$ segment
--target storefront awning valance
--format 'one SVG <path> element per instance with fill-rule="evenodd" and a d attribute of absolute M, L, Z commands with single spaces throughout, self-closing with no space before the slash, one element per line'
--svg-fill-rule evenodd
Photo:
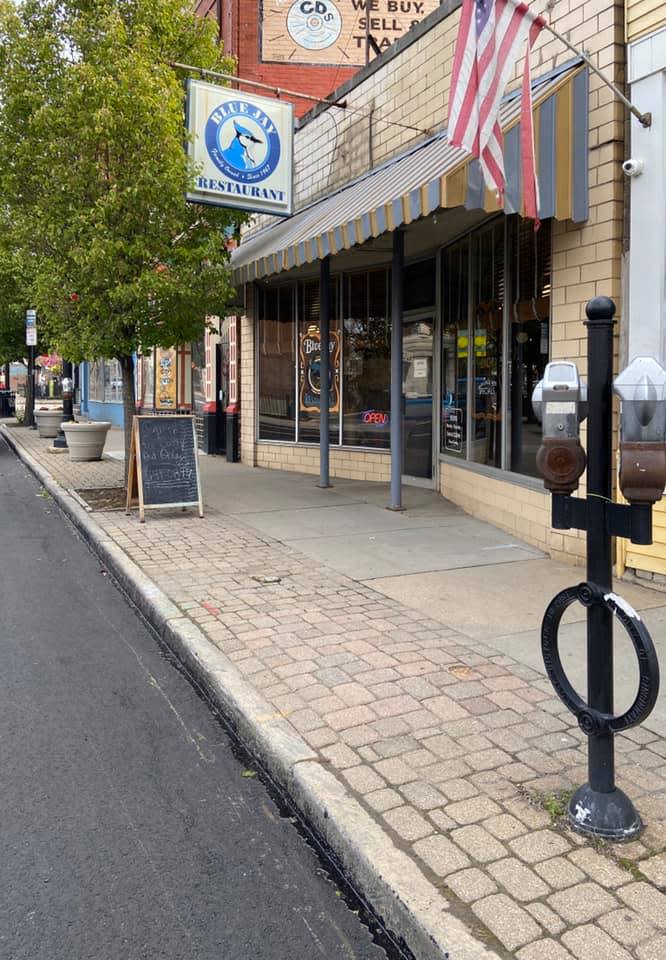
<path fill-rule="evenodd" d="M 478 160 L 469 160 L 463 150 L 449 145 L 444 131 L 294 214 L 291 218 L 277 222 L 241 244 L 231 257 L 236 285 L 269 276 L 336 254 L 444 208 L 463 206 L 471 210 L 500 211 L 496 196 L 484 187 Z M 588 74 L 578 59 L 533 82 L 535 148 L 540 192 L 540 217 L 581 222 L 588 216 Z M 506 176 L 507 180 L 504 213 L 521 213 L 520 128 L 520 91 L 506 97 L 501 108 Z"/>

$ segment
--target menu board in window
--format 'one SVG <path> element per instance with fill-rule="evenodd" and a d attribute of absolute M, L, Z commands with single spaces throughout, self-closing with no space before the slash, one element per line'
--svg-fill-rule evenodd
<path fill-rule="evenodd" d="M 459 408 L 451 407 L 446 406 L 443 411 L 444 441 L 444 447 L 445 451 L 459 454 L 463 452 L 463 410 Z"/>
<path fill-rule="evenodd" d="M 177 353 L 175 348 L 164 349 L 159 347 L 155 351 L 155 408 L 161 410 L 175 410 L 177 406 Z"/>

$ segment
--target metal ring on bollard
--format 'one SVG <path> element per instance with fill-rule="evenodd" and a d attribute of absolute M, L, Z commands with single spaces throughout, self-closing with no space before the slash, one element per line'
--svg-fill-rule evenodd
<path fill-rule="evenodd" d="M 561 700 L 576 717 L 581 730 L 589 736 L 608 731 L 617 733 L 637 725 L 647 718 L 656 703 L 659 689 L 659 665 L 652 639 L 645 625 L 633 608 L 617 595 L 603 590 L 593 583 L 582 583 L 576 586 L 567 588 L 553 598 L 547 608 L 542 622 L 541 641 L 544 663 L 550 680 Z M 606 714 L 592 708 L 579 696 L 567 678 L 560 658 L 558 636 L 560 622 L 565 612 L 576 600 L 585 606 L 598 605 L 603 606 L 614 614 L 627 632 L 637 654 L 639 670 L 639 682 L 637 695 L 629 709 L 620 715 Z"/>

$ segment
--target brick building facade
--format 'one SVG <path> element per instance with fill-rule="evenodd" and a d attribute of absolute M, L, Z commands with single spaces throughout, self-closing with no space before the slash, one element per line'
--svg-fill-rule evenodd
<path fill-rule="evenodd" d="M 334 89 L 354 74 L 358 68 L 356 63 L 344 63 L 349 58 L 344 50 L 335 56 L 340 62 L 331 64 L 312 62 L 311 52 L 296 44 L 297 50 L 292 61 L 264 59 L 264 54 L 270 54 L 270 48 L 263 49 L 263 3 L 259 0 L 200 0 L 195 11 L 202 16 L 213 17 L 218 24 L 220 35 L 225 51 L 236 59 L 238 76 L 270 85 L 309 94 L 317 98 L 327 97 Z M 285 95 L 284 99 L 293 102 L 296 115 L 301 116 L 313 105 L 306 100 L 296 99 Z M 277 4 L 286 8 L 291 5 Z"/>
<path fill-rule="evenodd" d="M 246 80 L 311 95 L 311 100 L 280 93 L 281 98 L 293 103 L 296 117 L 305 114 L 319 98 L 325 98 L 337 87 L 356 73 L 359 67 L 408 30 L 413 21 L 438 5 L 439 0 L 423 0 L 415 4 L 403 1 L 404 13 L 393 10 L 397 5 L 387 0 L 372 0 L 371 7 L 378 17 L 366 21 L 350 0 L 325 0 L 316 4 L 305 0 L 284 4 L 268 4 L 263 0 L 199 0 L 195 8 L 198 15 L 214 18 L 224 50 L 236 59 L 236 75 Z M 238 319 L 230 315 L 217 332 L 208 330 L 200 345 L 193 345 L 194 373 L 193 383 L 201 385 L 192 397 L 202 448 L 211 453 L 229 453 L 236 446 L 235 431 L 239 407 L 239 378 L 235 354 L 238 335 Z M 268 91 L 240 83 L 239 87 L 258 94 L 273 95 Z M 326 25 L 329 18 L 336 29 L 326 34 Z M 382 23 L 392 28 L 389 32 L 381 32 Z M 198 358 L 205 364 L 201 369 L 195 365 Z M 226 419 L 230 426 L 228 444 Z"/>
<path fill-rule="evenodd" d="M 318 473 L 317 408 L 305 402 L 304 381 L 312 372 L 302 357 L 303 337 L 317 333 L 317 282 L 320 260 L 328 255 L 334 286 L 334 328 L 340 334 L 341 358 L 337 376 L 342 408 L 332 416 L 331 475 L 388 480 L 391 460 L 387 421 L 389 381 L 388 333 L 391 248 L 395 229 L 404 230 L 406 246 L 403 381 L 406 429 L 413 426 L 416 438 L 409 472 L 475 515 L 487 519 L 555 555 L 583 553 L 579 537 L 550 530 L 550 503 L 532 463 L 539 433 L 529 406 L 530 389 L 548 359 L 574 359 L 585 373 L 585 304 L 593 295 L 611 295 L 618 305 L 618 348 L 625 323 L 623 293 L 625 110 L 607 87 L 551 35 L 543 30 L 532 55 L 537 153 L 541 183 L 543 227 L 536 235 L 515 197 L 500 211 L 494 198 L 480 187 L 474 165 L 447 153 L 444 132 L 452 62 L 460 14 L 459 0 L 448 0 L 389 49 L 336 91 L 348 103 L 345 112 L 318 105 L 299 120 L 295 141 L 296 216 L 288 223 L 257 221 L 233 257 L 237 282 L 243 287 L 241 456 L 246 463 Z M 563 1 L 547 13 L 544 0 L 531 4 L 589 55 L 610 80 L 623 84 L 626 58 L 622 9 L 610 0 Z M 503 106 L 508 181 L 516 170 L 517 109 L 511 96 Z M 281 391 L 274 386 L 278 364 L 284 371 Z"/>

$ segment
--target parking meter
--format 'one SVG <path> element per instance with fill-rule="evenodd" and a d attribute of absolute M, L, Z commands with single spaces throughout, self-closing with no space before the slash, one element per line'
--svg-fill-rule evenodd
<path fill-rule="evenodd" d="M 73 382 L 72 378 L 68 377 L 63 377 L 62 382 L 62 392 L 63 398 L 71 398 L 73 395 Z"/>
<path fill-rule="evenodd" d="M 638 358 L 612 384 L 615 303 L 600 295 L 586 305 L 589 418 L 587 434 L 587 494 L 570 496 L 586 463 L 578 438 L 579 423 L 587 414 L 587 394 L 573 363 L 555 362 L 548 365 L 543 381 L 534 392 L 535 413 L 543 420 L 543 442 L 536 461 L 552 494 L 551 503 L 553 530 L 586 532 L 586 581 L 557 593 L 545 612 L 541 632 L 542 662 L 559 698 L 572 713 L 588 740 L 588 780 L 573 793 L 566 809 L 570 826 L 579 833 L 622 843 L 640 836 L 644 824 L 628 796 L 615 782 L 614 736 L 645 721 L 656 704 L 659 690 L 659 661 L 646 625 L 627 602 L 613 591 L 613 538 L 622 537 L 642 546 L 652 544 L 652 503 L 661 496 L 666 476 L 666 372 L 652 358 Z M 570 681 L 559 648 L 560 627 L 567 609 L 576 602 L 586 609 L 587 633 L 587 697 L 581 696 Z M 633 646 L 639 667 L 636 698 L 622 714 L 614 711 L 614 625 L 623 626 Z M 630 503 L 618 503 L 613 500 L 612 427 L 612 387 L 622 397 L 622 488 Z"/>
<path fill-rule="evenodd" d="M 666 372 L 653 357 L 640 357 L 635 359 L 619 374 L 614 383 L 614 391 L 621 399 L 620 445 L 620 486 L 625 497 L 631 503 L 654 503 L 661 499 L 666 481 Z"/>
<path fill-rule="evenodd" d="M 544 485 L 550 492 L 569 494 L 575 490 L 586 465 L 586 457 L 580 441 L 580 424 L 587 414 L 587 397 L 585 385 L 581 384 L 576 364 L 569 361 L 555 361 L 547 364 L 543 379 L 536 385 L 532 398 L 534 412 L 543 425 L 543 436 L 542 443 L 537 453 L 536 464 L 539 471 L 544 478 Z"/>

